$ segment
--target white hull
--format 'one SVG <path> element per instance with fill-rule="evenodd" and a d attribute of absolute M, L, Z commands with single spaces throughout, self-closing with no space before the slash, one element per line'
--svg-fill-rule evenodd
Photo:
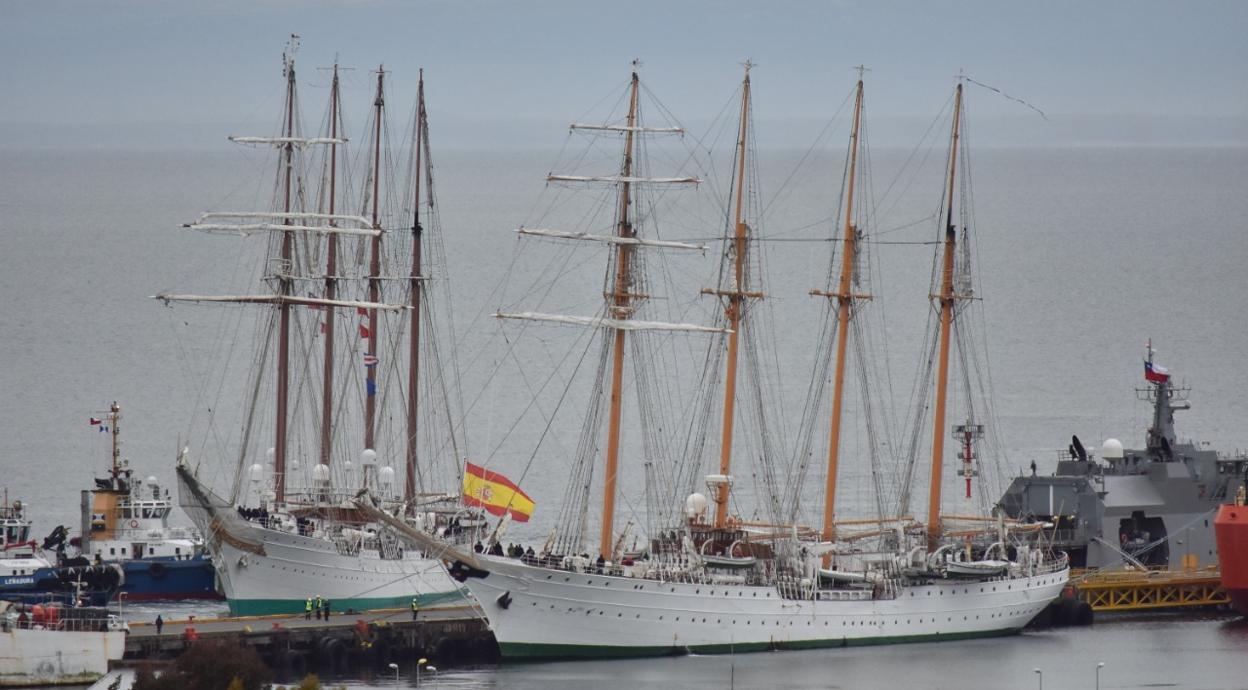
<path fill-rule="evenodd" d="M 439 560 L 424 557 L 416 550 L 405 551 L 401 558 L 381 558 L 376 550 L 361 549 L 351 554 L 341 553 L 331 539 L 269 529 L 240 517 L 236 511 L 179 470 L 182 504 L 205 537 L 220 584 L 233 615 L 261 615 L 304 612 L 307 599 L 320 597 L 331 601 L 332 611 L 408 607 L 414 597 L 423 605 L 465 598 L 462 588 L 450 578 Z"/>
<path fill-rule="evenodd" d="M 782 598 L 775 587 L 732 585 L 680 584 L 531 567 L 511 559 L 482 558 L 490 573 L 484 577 L 469 577 L 465 583 L 481 606 L 503 654 L 507 658 L 602 657 L 697 652 L 739 652 L 755 650 L 943 640 L 1017 633 L 1056 598 L 1068 581 L 1066 568 L 1033 576 L 977 581 L 937 580 L 928 585 L 904 587 L 896 598 L 873 598 L 870 590 L 838 590 L 839 600 L 799 600 Z"/>
<path fill-rule="evenodd" d="M 107 673 L 109 660 L 119 660 L 124 653 L 125 633 L 121 631 L 87 632 L 28 629 L 13 629 L 0 633 L 0 686 L 17 686 L 89 683 Z"/>
<path fill-rule="evenodd" d="M 306 599 L 320 597 L 330 600 L 334 610 L 401 607 L 406 608 L 414 597 L 425 603 L 462 598 L 461 588 L 448 576 L 441 562 L 412 553 L 400 559 L 382 559 L 374 552 L 364 552 L 357 556 L 341 555 L 329 540 L 252 527 L 249 534 L 263 546 L 263 555 L 242 550 L 223 540 L 210 549 L 222 589 L 234 615 L 257 615 L 304 610 Z"/>

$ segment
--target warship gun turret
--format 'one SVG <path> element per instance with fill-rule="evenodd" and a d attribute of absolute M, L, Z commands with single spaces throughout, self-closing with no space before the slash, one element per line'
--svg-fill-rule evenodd
<path fill-rule="evenodd" d="M 1248 455 L 1223 456 L 1199 443 L 1177 440 L 1173 413 L 1190 408 L 1188 388 L 1173 385 L 1169 372 L 1154 361 L 1151 340 L 1144 363 L 1146 386 L 1136 393 L 1154 407 L 1143 450 L 1125 449 L 1117 438 L 1104 440 L 1098 461 L 1074 436 L 1052 476 L 1037 476 L 1033 460 L 1031 474 L 1015 478 L 998 503 L 1008 518 L 1047 524 L 1039 536 L 1070 555 L 1072 567 L 1100 568 L 1126 563 L 1137 566 L 1192 570 L 1218 564 L 1213 525 L 1218 506 L 1234 497 L 1245 484 Z"/>

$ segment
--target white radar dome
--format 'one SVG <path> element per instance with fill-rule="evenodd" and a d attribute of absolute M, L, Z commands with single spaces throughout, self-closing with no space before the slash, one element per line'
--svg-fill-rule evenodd
<path fill-rule="evenodd" d="M 145 481 L 149 484 L 157 484 L 158 482 L 157 477 L 153 475 L 147 477 Z"/>
<path fill-rule="evenodd" d="M 264 474 L 264 468 L 261 464 L 257 463 L 251 465 L 249 469 L 249 480 L 257 483 L 263 480 Z"/>
<path fill-rule="evenodd" d="M 686 516 L 691 519 L 695 519 L 704 515 L 706 511 L 708 503 L 707 496 L 696 492 L 689 495 L 686 500 Z"/>
<path fill-rule="evenodd" d="M 1104 459 L 1120 459 L 1124 457 L 1123 444 L 1119 440 L 1111 438 L 1103 441 L 1101 456 Z"/>
<path fill-rule="evenodd" d="M 376 451 L 370 448 L 371 449 L 366 449 L 361 452 L 361 464 L 365 466 L 371 466 L 376 464 L 377 460 L 377 455 Z"/>
<path fill-rule="evenodd" d="M 273 464 L 275 461 L 276 450 L 272 446 L 266 450 L 266 458 L 269 464 Z"/>
<path fill-rule="evenodd" d="M 383 485 L 393 485 L 395 478 L 395 470 L 391 467 L 387 466 L 380 469 L 379 474 L 380 480 Z"/>
<path fill-rule="evenodd" d="M 300 470 L 300 462 L 296 459 L 292 459 L 289 465 L 289 471 L 293 472 Z"/>
<path fill-rule="evenodd" d="M 313 480 L 317 482 L 328 482 L 330 476 L 329 467 L 323 463 L 319 463 L 313 467 Z"/>

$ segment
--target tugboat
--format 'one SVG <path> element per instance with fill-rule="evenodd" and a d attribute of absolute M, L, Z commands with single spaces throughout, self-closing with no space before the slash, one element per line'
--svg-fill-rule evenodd
<path fill-rule="evenodd" d="M 110 463 L 106 477 L 95 479 L 95 489 L 85 493 L 82 505 L 82 535 L 78 544 L 81 555 L 93 563 L 117 563 L 122 569 L 126 578 L 121 591 L 129 601 L 184 599 L 221 599 L 215 584 L 215 573 L 202 539 L 190 529 L 170 526 L 168 521 L 174 506 L 167 489 L 162 490 L 155 477 L 134 478 L 128 462 L 120 458 L 120 430 L 121 408 L 115 401 L 104 420 L 91 419 L 91 423 L 102 425 L 111 433 Z"/>
<path fill-rule="evenodd" d="M 66 606 L 103 605 L 118 591 L 122 583 L 122 574 L 119 568 L 102 565 L 89 565 L 80 560 L 67 560 L 60 557 L 64 548 L 64 528 L 58 527 L 42 544 L 30 538 L 32 522 L 24 516 L 25 506 L 18 499 L 10 503 L 6 495 L 0 509 L 0 545 L 4 549 L 0 560 L 0 599 L 32 604 L 57 601 Z M 45 554 L 54 549 L 58 556 L 56 563 Z"/>
<path fill-rule="evenodd" d="M 1248 454 L 1228 457 L 1190 441 L 1178 441 L 1174 425 L 1174 411 L 1190 409 L 1189 388 L 1174 386 L 1169 372 L 1155 361 L 1150 339 L 1144 364 L 1146 387 L 1136 393 L 1153 405 L 1153 420 L 1146 433 L 1145 449 L 1125 449 L 1118 439 L 1109 438 L 1101 445 L 1101 463 L 1091 456 L 1077 437 L 1073 437 L 1053 476 L 1036 476 L 1034 461 L 1031 474 L 1015 478 L 998 503 L 1008 517 L 1050 525 L 1040 532 L 1053 548 L 1068 552 L 1073 567 L 1102 568 L 1128 562 L 1131 566 L 1189 571 L 1217 565 L 1219 545 L 1215 543 L 1213 524 L 1218 507 L 1243 490 Z"/>

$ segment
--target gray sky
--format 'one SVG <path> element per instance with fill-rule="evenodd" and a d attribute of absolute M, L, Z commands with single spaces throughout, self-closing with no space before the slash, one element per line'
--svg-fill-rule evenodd
<path fill-rule="evenodd" d="M 868 65 L 868 113 L 878 122 L 902 122 L 897 131 L 926 125 L 944 105 L 957 70 L 1036 105 L 1050 116 L 1047 122 L 1023 106 L 980 89 L 972 94 L 972 113 L 980 119 L 980 144 L 1248 142 L 1248 2 L 1040 1 L 901 2 L 842 0 L 819 2 L 676 0 L 665 2 L 399 0 L 214 0 L 210 2 L 99 0 L 88 2 L 0 0 L 0 53 L 3 63 L 0 147 L 43 146 L 60 137 L 106 146 L 144 140 L 159 146 L 219 144 L 222 128 L 274 123 L 281 88 L 280 53 L 289 32 L 303 36 L 299 62 L 306 121 L 316 122 L 324 108 L 324 77 L 314 69 L 338 59 L 356 70 L 349 78 L 357 125 L 368 102 L 369 71 L 382 62 L 392 71 L 391 102 L 409 111 L 418 66 L 426 69 L 432 121 L 450 138 L 442 146 L 524 145 L 531 131 L 574 118 L 624 82 L 631 58 L 643 59 L 643 78 L 669 108 L 690 123 L 715 116 L 736 87 L 743 59 L 754 59 L 755 109 L 760 122 L 811 122 L 810 134 L 834 112 L 852 86 L 854 64 Z"/>

